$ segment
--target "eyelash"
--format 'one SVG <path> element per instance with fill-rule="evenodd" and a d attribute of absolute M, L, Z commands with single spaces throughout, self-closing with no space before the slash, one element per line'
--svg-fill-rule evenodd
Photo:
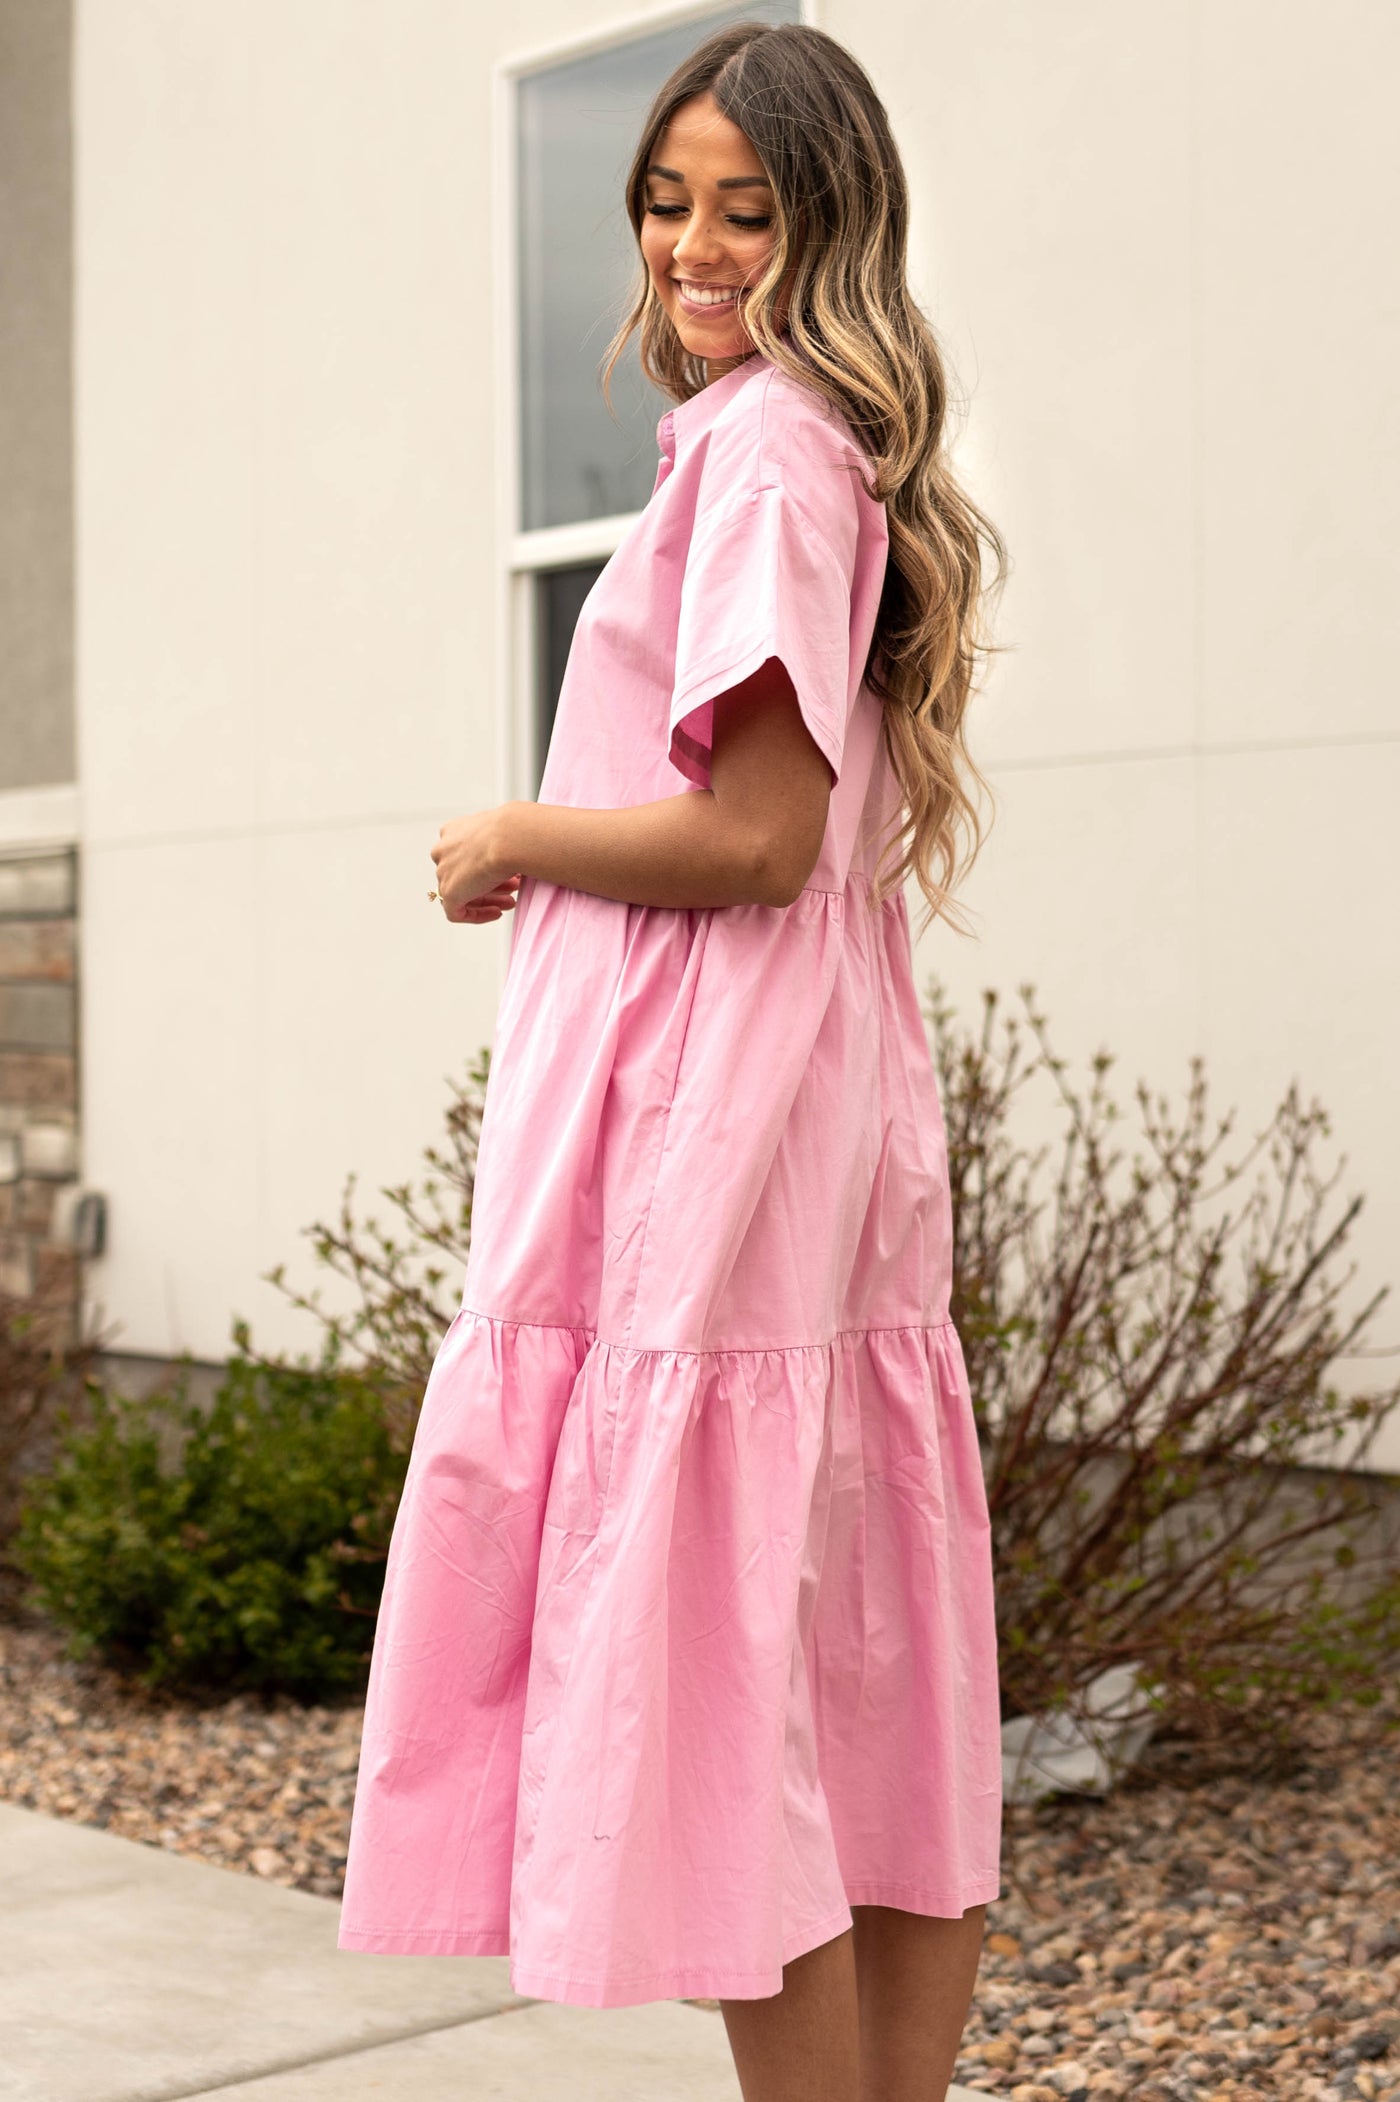
<path fill-rule="evenodd" d="M 727 215 L 731 224 L 743 230 L 759 230 L 770 226 L 772 221 L 770 216 L 747 217 L 736 215 Z M 668 218 L 684 212 L 686 208 L 682 206 L 649 204 L 646 208 L 649 215 Z"/>

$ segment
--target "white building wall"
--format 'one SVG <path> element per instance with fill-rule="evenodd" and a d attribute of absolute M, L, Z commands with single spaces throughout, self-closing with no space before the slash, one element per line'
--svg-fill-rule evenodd
<path fill-rule="evenodd" d="M 1395 164 L 1385 143 L 1400 63 L 1400 17 L 1380 4 L 1202 0 L 1173 10 L 1104 5 L 850 9 L 853 39 L 888 95 L 919 203 L 914 271 L 976 401 L 963 457 L 1013 550 L 1001 638 L 1012 645 L 978 706 L 976 738 L 1001 808 L 965 896 L 982 916 L 976 945 L 939 931 L 921 951 L 968 1010 L 983 986 L 1035 982 L 1063 1052 L 1117 1051 L 1125 1098 L 1136 1076 L 1179 1093 L 1191 1052 L 1204 1054 L 1217 1106 L 1239 1105 L 1242 1132 L 1263 1124 L 1293 1077 L 1324 1101 L 1366 1207 L 1353 1238 L 1361 1286 L 1400 1285 L 1400 1129 L 1394 1045 L 1400 1022 L 1399 652 L 1400 443 Z M 1400 1345 L 1400 1293 L 1379 1317 L 1373 1342 Z M 1348 1368 L 1354 1386 L 1396 1377 L 1394 1358 Z M 1400 1466 L 1400 1426 L 1385 1455 Z"/>
<path fill-rule="evenodd" d="M 493 64 L 612 19 L 616 6 L 435 0 L 88 0 L 76 22 L 78 737 L 83 809 L 85 1179 L 111 1195 L 111 1250 L 93 1284 L 130 1350 L 220 1355 L 237 1310 L 267 1343 L 305 1339 L 259 1279 L 357 1168 L 367 1187 L 405 1174 L 438 1124 L 443 1082 L 490 1035 L 504 931 L 448 929 L 428 903 L 428 847 L 442 817 L 502 794 L 498 376 Z M 819 19 L 861 55 L 888 100 L 916 191 L 914 274 L 974 404 L 959 456 L 1013 549 L 999 663 L 973 732 L 1001 812 L 966 895 L 983 928 L 976 944 L 939 929 L 920 949 L 960 998 L 1033 979 L 1069 1054 L 1109 1045 L 1124 1076 L 1176 1087 L 1193 1049 L 1206 1053 L 1218 1099 L 1262 1117 L 1295 1073 L 1326 1100 L 1368 1206 L 1355 1243 L 1365 1280 L 1400 1282 L 1400 1120 L 1393 1079 L 1400 1010 L 1397 643 L 1395 171 L 1385 158 L 1400 20 L 1381 0 L 1209 0 L 1171 10 L 1080 0 L 1044 7 L 832 0 Z"/>
<path fill-rule="evenodd" d="M 492 387 L 490 61 L 475 12 L 447 5 L 100 4 L 82 10 L 79 49 L 79 760 L 84 802 L 84 1073 L 87 1180 L 111 1195 L 111 1250 L 92 1282 L 131 1350 L 221 1355 L 235 1309 L 271 1344 L 294 1333 L 259 1272 L 299 1251 L 298 1228 L 330 1207 L 352 1167 L 370 1188 L 408 1172 L 438 1123 L 444 1082 L 490 1034 L 499 968 L 495 933 L 448 928 L 427 900 L 436 827 L 456 809 L 495 801 L 497 665 Z"/>

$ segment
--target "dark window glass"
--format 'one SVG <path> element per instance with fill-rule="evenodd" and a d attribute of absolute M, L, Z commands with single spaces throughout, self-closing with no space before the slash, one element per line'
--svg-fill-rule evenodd
<path fill-rule="evenodd" d="M 616 422 L 602 399 L 597 373 L 637 268 L 635 243 L 622 200 L 622 187 L 641 123 L 655 91 L 674 66 L 726 20 L 797 20 L 798 0 L 751 0 L 523 75 L 517 86 L 521 527 L 528 531 L 641 509 L 651 493 L 655 471 L 655 425 L 667 402 L 641 378 L 634 355 L 624 358 L 612 380 Z"/>
<path fill-rule="evenodd" d="M 51 0 L 44 6 L 0 6 L 0 284 L 4 318 L 0 332 L 0 792 L 54 786 L 74 781 L 72 351 L 72 6 L 69 0 Z"/>
<path fill-rule="evenodd" d="M 605 566 L 601 560 L 574 566 L 539 571 L 534 580 L 536 615 L 535 781 L 537 790 L 544 763 L 575 625 L 587 594 Z"/>

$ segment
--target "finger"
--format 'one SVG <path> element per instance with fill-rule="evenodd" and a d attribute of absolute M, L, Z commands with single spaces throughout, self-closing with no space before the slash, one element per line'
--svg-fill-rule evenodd
<path fill-rule="evenodd" d="M 490 904 L 495 907 L 516 903 L 516 896 L 514 892 L 498 886 L 492 888 L 473 894 L 462 902 L 478 905 Z"/>
<path fill-rule="evenodd" d="M 516 891 L 502 883 L 488 891 L 476 894 L 466 899 L 454 899 L 444 892 L 440 900 L 449 917 L 458 918 L 466 911 L 489 910 L 492 917 L 497 917 L 502 911 L 514 909 L 518 901 Z"/>

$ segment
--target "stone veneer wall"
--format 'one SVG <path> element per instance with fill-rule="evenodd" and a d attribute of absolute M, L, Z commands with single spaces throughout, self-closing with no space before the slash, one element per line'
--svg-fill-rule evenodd
<path fill-rule="evenodd" d="M 0 1293 L 16 1299 L 36 1298 L 53 1307 L 69 1306 L 76 1322 L 80 1290 L 77 1259 L 56 1218 L 61 1188 L 76 1181 L 79 1161 L 78 1128 L 76 941 L 76 855 L 72 849 L 0 854 Z"/>

